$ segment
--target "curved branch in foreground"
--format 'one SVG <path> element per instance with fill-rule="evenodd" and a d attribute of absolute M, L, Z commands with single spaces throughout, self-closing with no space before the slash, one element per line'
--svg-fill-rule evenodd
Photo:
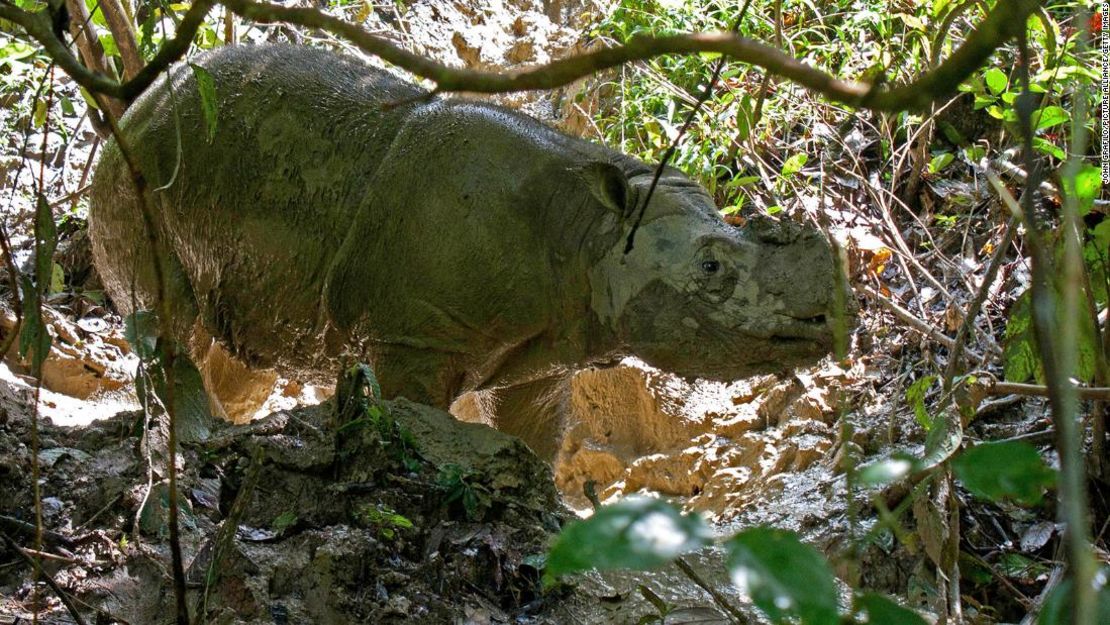
<path fill-rule="evenodd" d="M 405 50 L 353 24 L 310 8 L 295 8 L 248 0 L 222 0 L 222 4 L 242 17 L 262 23 L 282 22 L 322 29 L 353 42 L 359 49 L 436 83 L 436 91 L 465 91 L 491 93 L 547 89 L 563 86 L 588 75 L 632 61 L 663 55 L 714 52 L 764 69 L 833 100 L 861 108 L 888 111 L 919 109 L 954 92 L 957 86 L 981 66 L 1000 45 L 1024 29 L 1028 17 L 1041 5 L 1037 0 L 1009 0 L 999 3 L 945 62 L 910 83 L 887 90 L 865 83 L 841 80 L 765 44 L 727 33 L 690 34 L 655 37 L 636 35 L 624 45 L 598 50 L 522 71 L 502 73 L 453 68 Z M 183 56 L 204 18 L 218 0 L 197 0 L 186 13 L 175 36 L 135 78 L 122 84 L 84 68 L 52 33 L 46 12 L 29 13 L 8 4 L 0 4 L 0 17 L 18 23 L 84 88 L 127 100 L 135 99 L 170 64 Z"/>
<path fill-rule="evenodd" d="M 1041 4 L 1036 0 L 1009 0 L 998 4 L 957 50 L 943 64 L 912 82 L 889 90 L 881 90 L 865 83 L 841 80 L 760 42 L 727 33 L 688 34 L 657 37 L 636 35 L 625 44 L 559 60 L 537 67 L 509 73 L 487 72 L 453 68 L 401 49 L 383 38 L 371 34 L 357 26 L 310 8 L 296 8 L 249 0 L 221 0 L 223 4 L 241 17 L 264 23 L 282 22 L 321 29 L 351 41 L 363 51 L 436 83 L 436 91 L 465 91 L 491 93 L 557 88 L 593 73 L 629 62 L 667 54 L 715 52 L 745 63 L 758 66 L 836 101 L 863 108 L 891 111 L 922 108 L 953 93 L 958 85 L 986 62 L 997 48 L 1024 28 L 1027 19 Z"/>
<path fill-rule="evenodd" d="M 164 70 L 186 53 L 206 15 L 216 3 L 216 0 L 196 0 L 188 10 L 178 26 L 174 38 L 164 43 L 154 58 L 129 81 L 121 83 L 98 72 L 89 69 L 70 53 L 69 47 L 54 35 L 50 18 L 46 11 L 29 12 L 7 3 L 0 3 L 0 18 L 10 21 L 22 27 L 29 36 L 40 44 L 51 58 L 78 84 L 91 92 L 98 93 L 130 102 L 140 95 Z"/>

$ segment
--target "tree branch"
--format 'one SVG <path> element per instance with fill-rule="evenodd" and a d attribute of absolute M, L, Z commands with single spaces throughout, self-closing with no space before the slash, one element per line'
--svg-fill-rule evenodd
<path fill-rule="evenodd" d="M 182 57 L 188 49 L 204 18 L 215 4 L 216 0 L 196 0 L 179 24 L 174 38 L 164 43 L 154 58 L 131 80 L 121 83 L 98 72 L 90 70 L 71 54 L 68 47 L 54 35 L 49 15 L 45 11 L 29 12 L 8 4 L 0 3 L 0 18 L 8 20 L 22 27 L 28 35 L 42 45 L 47 54 L 77 83 L 91 92 L 102 94 L 129 102 L 137 97 L 170 65 Z"/>
<path fill-rule="evenodd" d="M 284 22 L 324 30 L 349 40 L 363 51 L 436 83 L 436 91 L 464 91 L 493 93 L 557 88 L 588 75 L 632 61 L 668 54 L 716 52 L 738 61 L 758 66 L 836 101 L 855 106 L 877 110 L 919 109 L 954 92 L 957 86 L 984 63 L 999 45 L 1016 35 L 1040 3 L 1035 0 L 1012 0 L 998 4 L 952 56 L 938 67 L 910 83 L 885 92 L 865 83 L 841 80 L 762 43 L 728 33 L 683 34 L 657 37 L 636 34 L 625 44 L 563 59 L 529 69 L 502 73 L 453 68 L 402 49 L 387 40 L 340 19 L 309 8 L 286 7 L 252 0 L 222 0 L 223 4 L 242 17 L 264 23 Z"/>
<path fill-rule="evenodd" d="M 862 108 L 890 111 L 922 108 L 954 92 L 956 87 L 983 64 L 1000 45 L 1017 34 L 1039 6 L 1038 0 L 1011 0 L 999 3 L 946 61 L 914 81 L 885 91 L 867 83 L 839 79 L 765 44 L 729 33 L 684 34 L 655 37 L 636 34 L 626 44 L 558 60 L 531 69 L 502 73 L 453 68 L 408 51 L 353 24 L 310 8 L 287 7 L 251 0 L 222 0 L 222 4 L 242 17 L 263 23 L 283 22 L 324 30 L 349 40 L 361 50 L 436 83 L 436 91 L 465 91 L 491 93 L 548 89 L 563 86 L 588 75 L 629 62 L 667 54 L 719 53 L 735 60 L 757 66 L 833 100 Z M 123 84 L 83 67 L 53 34 L 45 11 L 31 13 L 6 4 L 0 4 L 0 17 L 20 25 L 84 88 L 129 101 L 140 95 L 167 66 L 183 56 L 204 18 L 218 0 L 197 0 L 182 19 L 177 33 L 133 79 Z"/>

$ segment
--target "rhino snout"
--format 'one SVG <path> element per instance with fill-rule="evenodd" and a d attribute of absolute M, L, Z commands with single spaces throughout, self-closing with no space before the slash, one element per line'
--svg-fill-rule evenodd
<path fill-rule="evenodd" d="M 755 276 L 760 292 L 778 302 L 771 333 L 774 339 L 787 340 L 798 339 L 816 341 L 822 344 L 831 344 L 832 325 L 839 319 L 847 319 L 849 327 L 854 325 L 853 299 L 847 291 L 847 284 L 829 242 L 818 229 L 787 221 L 778 222 L 765 218 L 752 219 L 751 228 L 759 245 L 759 259 Z"/>

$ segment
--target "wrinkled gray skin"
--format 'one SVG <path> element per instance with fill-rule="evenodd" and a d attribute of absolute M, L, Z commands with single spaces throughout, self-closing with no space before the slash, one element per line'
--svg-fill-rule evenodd
<path fill-rule="evenodd" d="M 745 230 L 724 224 L 708 194 L 675 170 L 667 170 L 653 196 L 631 254 L 622 254 L 628 230 L 650 183 L 653 169 L 635 159 L 557 132 L 528 117 L 492 105 L 462 100 L 414 98 L 423 91 L 356 60 L 302 47 L 227 47 L 199 61 L 214 76 L 219 105 L 215 139 L 209 143 L 192 69 L 176 67 L 172 91 L 163 79 L 133 105 L 122 125 L 151 189 L 154 202 L 177 338 L 185 341 L 198 318 L 206 331 L 253 368 L 274 368 L 288 376 L 333 378 L 337 358 L 348 356 L 372 362 L 387 397 L 402 396 L 446 409 L 464 391 L 483 391 L 481 404 L 495 422 L 550 457 L 558 438 L 559 389 L 573 370 L 633 355 L 676 374 L 726 380 L 810 362 L 830 350 L 829 320 L 835 270 L 827 242 L 813 229 L 756 222 Z M 94 177 L 90 224 L 95 262 L 116 305 L 128 313 L 133 283 L 139 307 L 153 308 L 155 290 L 150 253 L 129 174 L 114 143 L 107 147 Z"/>

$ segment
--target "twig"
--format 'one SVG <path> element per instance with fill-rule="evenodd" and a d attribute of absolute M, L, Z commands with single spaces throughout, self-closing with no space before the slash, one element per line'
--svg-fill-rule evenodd
<path fill-rule="evenodd" d="M 1077 394 L 1069 379 L 1076 362 L 1076 333 L 1072 319 L 1080 287 L 1075 277 L 1077 264 L 1075 239 L 1077 211 L 1073 197 L 1065 196 L 1063 204 L 1063 219 L 1065 243 L 1065 262 L 1063 267 L 1063 318 L 1058 314 L 1053 285 L 1056 281 L 1052 251 L 1048 243 L 1045 228 L 1035 210 L 1035 190 L 1042 173 L 1035 159 L 1032 119 L 1036 96 L 1030 90 L 1029 64 L 1031 60 L 1024 27 L 1017 33 L 1020 58 L 1017 68 L 1022 92 L 1014 102 L 1029 181 L 1020 199 L 1032 264 L 1032 318 L 1033 332 L 1040 356 L 1057 435 L 1056 445 L 1060 460 L 1059 513 L 1066 526 L 1064 535 L 1072 581 L 1072 621 L 1079 625 L 1094 623 L 1095 597 L 1091 583 L 1095 572 L 1089 532 L 1089 513 L 1081 438 L 1076 422 Z M 1068 152 L 1074 155 L 1085 153 L 1085 121 L 1084 98 L 1077 98 L 1073 118 L 1073 143 Z M 1067 165 L 1078 164 L 1078 157 L 1072 156 Z M 1062 318 L 1070 322 L 1057 323 Z"/>
<path fill-rule="evenodd" d="M 626 256 L 633 250 L 635 236 L 641 224 L 649 203 L 665 168 L 670 161 L 699 111 L 712 94 L 724 65 L 725 58 L 721 57 L 715 64 L 710 80 L 687 115 L 679 131 L 656 167 L 654 174 L 644 200 L 640 203 L 639 210 L 627 237 L 627 241 L 623 252 Z M 747 0 L 743 6 L 733 25 L 732 30 L 737 30 L 752 1 Z"/>
<path fill-rule="evenodd" d="M 742 624 L 752 623 L 751 619 L 728 601 L 723 595 L 709 584 L 681 557 L 677 557 L 674 561 L 677 567 L 693 582 L 708 593 L 716 604 L 723 609 L 731 616 L 733 620 Z"/>
<path fill-rule="evenodd" d="M 950 352 L 947 366 L 942 379 L 946 389 L 951 387 L 952 380 L 958 371 L 961 352 L 974 324 L 974 320 L 985 301 L 993 284 L 1006 253 L 1012 241 L 1017 228 L 1018 221 L 1016 217 L 1011 217 L 1005 228 L 1003 236 L 996 248 L 989 264 L 981 285 L 973 300 L 966 311 Z"/>
<path fill-rule="evenodd" d="M 954 340 L 915 316 L 897 303 L 881 294 L 869 286 L 864 285 L 860 287 L 868 296 L 873 298 L 909 326 L 940 344 L 951 351 L 954 347 Z M 982 360 L 982 356 L 972 350 L 968 349 L 968 353 L 978 360 Z"/>
<path fill-rule="evenodd" d="M 980 67 L 1001 44 L 1022 32 L 1027 17 L 1035 12 L 1040 3 L 1035 0 L 1012 0 L 997 5 L 947 60 L 910 83 L 888 89 L 872 84 L 841 80 L 760 42 L 727 33 L 685 34 L 655 37 L 635 34 L 626 44 L 558 60 L 535 68 L 507 73 L 488 72 L 449 67 L 408 51 L 353 24 L 313 9 L 289 7 L 246 0 L 225 0 L 221 3 L 240 16 L 263 23 L 282 22 L 323 30 L 345 38 L 366 52 L 436 83 L 439 91 L 467 91 L 493 93 L 558 88 L 590 74 L 629 62 L 667 54 L 719 53 L 735 60 L 757 66 L 834 100 L 856 107 L 888 111 L 919 110 L 954 93 L 956 87 Z M 7 4 L 0 4 L 0 17 L 18 24 L 49 53 L 76 82 L 87 89 L 130 102 L 147 88 L 168 65 L 182 57 L 215 0 L 196 0 L 178 26 L 177 33 L 133 79 L 121 83 L 84 67 L 52 33 L 50 19 L 46 11 L 29 12 Z"/>
<path fill-rule="evenodd" d="M 0 538 L 15 552 L 30 565 L 31 565 L 38 575 L 42 577 L 55 593 L 78 625 L 87 625 L 79 612 L 70 600 L 69 596 L 59 587 L 51 575 L 41 567 L 40 563 L 29 555 L 5 533 L 0 530 Z M 34 607 L 34 614 L 37 618 L 37 606 Z"/>
<path fill-rule="evenodd" d="M 83 522 L 74 528 L 76 530 L 80 530 L 85 528 L 103 513 L 112 507 L 117 502 L 122 498 L 122 494 L 118 494 L 106 504 Z"/>
<path fill-rule="evenodd" d="M 1009 382 L 995 381 L 986 385 L 984 390 L 989 395 L 1013 395 L 1050 397 L 1052 390 L 1048 386 Z M 1110 387 L 1072 387 L 1080 400 L 1097 401 L 1110 401 Z"/>
<path fill-rule="evenodd" d="M 166 292 L 165 270 L 162 262 L 161 245 L 148 195 L 149 191 L 146 179 L 126 139 L 119 128 L 118 120 L 106 113 L 105 118 L 130 174 L 136 193 L 136 200 L 141 214 L 146 242 L 151 252 L 152 266 L 155 283 L 156 304 L 163 358 L 161 363 L 164 371 L 165 391 L 164 405 L 168 423 L 167 447 L 168 497 L 168 524 L 175 599 L 177 625 L 189 625 L 184 571 L 180 541 L 177 477 L 177 425 L 174 401 L 176 346 L 171 329 L 171 312 Z"/>
<path fill-rule="evenodd" d="M 8 516 L 0 515 L 0 531 L 32 537 L 34 536 L 35 530 L 35 525 Z M 64 535 L 53 531 L 43 529 L 43 538 L 45 543 L 52 546 L 61 546 L 67 549 L 74 549 L 78 545 L 75 541 Z"/>

